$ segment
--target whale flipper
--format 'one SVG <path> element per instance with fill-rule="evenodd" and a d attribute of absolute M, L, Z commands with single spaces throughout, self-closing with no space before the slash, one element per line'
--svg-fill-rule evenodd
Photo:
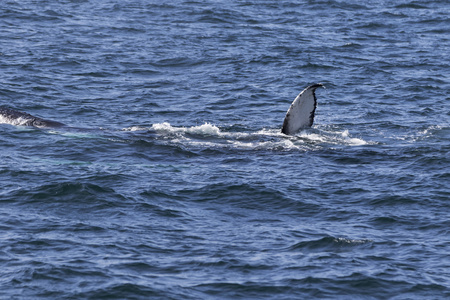
<path fill-rule="evenodd" d="M 66 126 L 65 124 L 58 122 L 44 119 L 22 112 L 11 109 L 10 108 L 0 107 L 0 123 L 4 123 L 12 125 L 21 126 L 31 126 L 41 128 L 54 128 Z"/>
<path fill-rule="evenodd" d="M 315 90 L 320 87 L 323 87 L 323 84 L 319 83 L 307 87 L 297 96 L 291 105 L 287 112 L 284 120 L 282 129 L 282 133 L 289 135 L 294 134 L 299 130 L 303 128 L 307 128 L 311 127 L 314 121 L 314 117 L 317 104 L 317 100 L 315 94 Z"/>

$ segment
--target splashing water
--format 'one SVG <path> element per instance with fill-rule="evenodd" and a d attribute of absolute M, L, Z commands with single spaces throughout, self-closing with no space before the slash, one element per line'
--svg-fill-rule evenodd
<path fill-rule="evenodd" d="M 358 146 L 368 144 L 363 139 L 351 137 L 347 129 L 342 132 L 328 130 L 310 129 L 304 130 L 295 135 L 289 136 L 281 133 L 279 129 L 264 129 L 254 132 L 229 132 L 209 123 L 204 123 L 203 125 L 187 127 L 176 127 L 167 122 L 154 124 L 150 127 L 143 127 L 135 126 L 123 129 L 125 131 L 151 131 L 157 134 L 157 138 L 165 140 L 169 144 L 182 144 L 183 146 L 202 147 L 209 148 L 213 147 L 224 148 L 233 148 L 247 150 L 310 150 L 319 149 L 328 146 L 344 145 L 351 146 Z"/>

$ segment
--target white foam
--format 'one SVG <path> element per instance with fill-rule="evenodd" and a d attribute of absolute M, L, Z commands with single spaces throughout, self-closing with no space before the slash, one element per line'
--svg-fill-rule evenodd
<path fill-rule="evenodd" d="M 178 128 L 178 129 L 170 125 L 170 123 L 166 122 L 162 123 L 157 123 L 152 125 L 151 129 L 158 131 L 173 132 L 178 131 L 183 129 Z M 184 127 L 183 128 L 184 130 Z"/>
<path fill-rule="evenodd" d="M 423 136 L 430 136 L 432 135 L 434 131 L 438 131 L 442 129 L 442 126 L 438 125 L 432 125 L 423 130 L 418 132 L 418 135 Z"/>
<path fill-rule="evenodd" d="M 200 125 L 188 127 L 176 127 L 167 122 L 153 124 L 151 127 L 134 126 L 122 129 L 125 131 L 142 131 L 149 130 L 154 131 L 167 143 L 186 146 L 210 148 L 232 148 L 248 150 L 259 150 L 263 149 L 270 150 L 308 150 L 315 149 L 329 145 L 345 145 L 354 146 L 365 145 L 368 143 L 361 139 L 352 137 L 347 129 L 343 131 L 321 130 L 314 129 L 301 131 L 296 135 L 289 136 L 281 133 L 281 129 L 262 129 L 256 132 L 231 132 L 223 131 L 217 126 L 213 124 L 207 123 Z"/>
<path fill-rule="evenodd" d="M 341 144 L 342 145 L 357 146 L 369 144 L 362 139 L 358 138 L 351 137 L 349 131 L 345 130 L 342 132 L 338 131 L 326 130 L 317 130 L 311 129 L 313 130 L 305 130 L 300 132 L 293 137 L 300 137 L 303 141 L 307 142 L 311 142 L 317 144 L 330 144 L 337 145 Z"/>
<path fill-rule="evenodd" d="M 421 130 L 413 131 L 406 133 L 402 135 L 392 137 L 398 140 L 408 142 L 415 142 L 430 138 L 434 136 L 440 132 L 444 127 L 440 125 L 431 125 L 433 126 L 429 126 L 426 128 Z"/>
<path fill-rule="evenodd" d="M 153 130 L 160 134 L 173 134 L 182 135 L 187 133 L 192 134 L 210 136 L 220 136 L 223 134 L 218 127 L 207 122 L 203 124 L 198 126 L 186 127 L 176 127 L 167 122 L 157 123 L 153 124 L 150 128 L 144 128 L 140 127 L 136 128 L 135 127 L 131 127 L 125 130 L 131 131 L 144 130 Z"/>
<path fill-rule="evenodd" d="M 215 135 L 219 136 L 221 133 L 220 129 L 217 127 L 209 123 L 205 123 L 205 124 L 198 126 L 187 128 L 187 132 L 195 134 Z"/>
<path fill-rule="evenodd" d="M 355 146 L 366 145 L 367 143 L 367 142 L 361 139 L 357 138 L 351 138 L 349 134 L 348 130 L 344 130 L 341 134 L 344 140 L 348 145 Z"/>
<path fill-rule="evenodd" d="M 122 131 L 148 131 L 150 128 L 138 126 L 131 126 L 133 127 L 123 128 Z"/>

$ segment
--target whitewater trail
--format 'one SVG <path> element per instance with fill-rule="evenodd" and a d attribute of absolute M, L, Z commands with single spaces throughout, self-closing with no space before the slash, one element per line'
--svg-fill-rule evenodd
<path fill-rule="evenodd" d="M 208 123 L 196 126 L 184 127 L 173 126 L 167 122 L 154 124 L 149 127 L 134 126 L 122 129 L 123 131 L 140 132 L 155 132 L 157 138 L 164 140 L 169 144 L 177 145 L 182 144 L 187 146 L 211 148 L 209 147 L 231 148 L 247 150 L 311 150 L 325 147 L 341 145 L 352 146 L 359 146 L 369 144 L 365 140 L 351 136 L 348 130 L 339 131 L 327 129 L 308 129 L 301 131 L 295 135 L 289 136 L 281 133 L 279 129 L 262 129 L 255 132 L 231 132 L 221 129 L 215 125 Z"/>

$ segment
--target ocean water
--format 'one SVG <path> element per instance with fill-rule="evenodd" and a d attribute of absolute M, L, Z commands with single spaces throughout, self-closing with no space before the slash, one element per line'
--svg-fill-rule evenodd
<path fill-rule="evenodd" d="M 8 0 L 0 2 L 0 105 L 64 123 L 75 128 L 39 129 L 0 123 L 0 299 L 448 299 L 450 295 L 450 96 L 450 3 L 446 0 L 401 0 L 387 1 L 321 0 L 315 1 L 235 0 L 175 1 L 100 0 L 18 1 Z M 280 133 L 284 115 L 296 95 L 308 85 L 320 82 L 327 88 L 316 90 L 318 104 L 314 126 L 291 137 Z"/>

